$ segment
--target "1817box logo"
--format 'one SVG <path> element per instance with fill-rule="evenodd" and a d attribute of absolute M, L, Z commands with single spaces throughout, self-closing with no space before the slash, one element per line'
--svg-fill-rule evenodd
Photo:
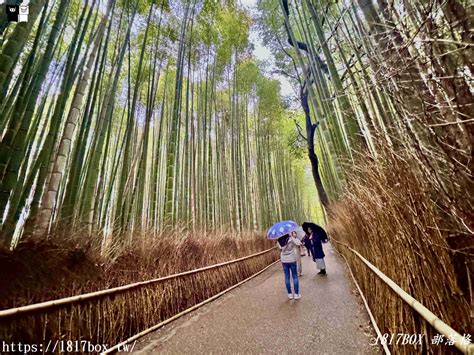
<path fill-rule="evenodd" d="M 4 0 L 0 0 L 0 4 L 5 8 L 7 19 L 10 22 L 28 22 L 29 6 L 26 4 L 12 4 L 12 2 L 15 3 L 19 3 L 19 1 L 6 1 L 6 5 Z"/>

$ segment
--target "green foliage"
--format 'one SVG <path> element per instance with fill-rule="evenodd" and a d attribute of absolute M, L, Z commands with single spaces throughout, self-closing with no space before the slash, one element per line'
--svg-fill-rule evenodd
<path fill-rule="evenodd" d="M 304 115 L 302 111 L 288 110 L 286 114 L 284 122 L 285 124 L 285 135 L 290 154 L 296 159 L 306 159 L 307 151 L 307 143 L 305 139 L 305 133 L 302 127 L 304 127 Z M 298 124 L 301 130 L 300 132 L 295 124 Z"/>
<path fill-rule="evenodd" d="M 134 0 L 138 2 L 137 7 L 137 13 L 141 15 L 146 15 L 148 12 L 152 3 L 156 3 L 155 2 L 154 0 Z"/>
<path fill-rule="evenodd" d="M 166 25 L 164 29 L 164 33 L 165 37 L 169 38 L 172 43 L 176 42 L 178 40 L 179 34 L 177 27 L 177 20 L 174 18 L 172 18 Z"/>
<path fill-rule="evenodd" d="M 69 5 L 67 25 L 73 27 L 73 30 L 75 26 L 76 26 L 78 18 L 79 18 L 84 7 L 83 4 L 84 4 L 82 0 L 72 0 Z M 88 8 L 90 5 L 89 3 Z"/>
<path fill-rule="evenodd" d="M 278 120 L 281 118 L 283 111 L 282 105 L 280 97 L 280 85 L 279 81 L 271 79 L 265 77 L 261 77 L 257 82 L 257 94 L 259 98 L 259 105 L 258 107 L 260 115 L 265 118 L 274 121 Z"/>
<path fill-rule="evenodd" d="M 137 6 L 137 12 L 142 15 L 146 15 L 147 14 L 149 10 L 151 5 L 153 5 L 155 10 L 158 9 L 164 12 L 168 12 L 171 10 L 169 0 L 132 0 L 134 1 L 129 0 L 129 3 L 132 4 L 136 1 L 138 1 Z"/>
<path fill-rule="evenodd" d="M 282 13 L 280 9 L 279 1 L 271 0 L 258 0 L 257 5 L 258 12 L 257 15 L 257 21 L 258 27 L 261 32 L 263 36 L 264 43 L 270 43 L 275 41 L 275 36 L 284 36 L 284 18 Z"/>
<path fill-rule="evenodd" d="M 197 38 L 202 41 L 204 45 L 209 46 L 217 44 L 218 38 L 218 32 L 216 28 L 216 17 L 219 11 L 220 7 L 218 1 L 214 0 L 204 0 L 203 7 L 197 18 L 197 24 L 196 26 Z"/>
<path fill-rule="evenodd" d="M 218 21 L 216 25 L 219 33 L 219 43 L 217 51 L 217 62 L 218 66 L 222 71 L 226 64 L 230 63 L 233 55 L 237 51 L 242 51 L 248 44 L 248 39 L 250 27 L 250 19 L 247 13 L 243 10 L 235 8 L 220 8 L 217 17 Z"/>
<path fill-rule="evenodd" d="M 261 74 L 260 70 L 254 60 L 250 59 L 246 59 L 240 62 L 239 62 L 236 70 L 237 80 L 237 84 L 239 92 L 247 94 L 251 92 L 251 91 L 259 80 L 260 80 Z"/>

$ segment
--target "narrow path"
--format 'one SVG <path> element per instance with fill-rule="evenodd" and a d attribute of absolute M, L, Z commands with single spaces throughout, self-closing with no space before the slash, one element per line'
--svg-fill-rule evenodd
<path fill-rule="evenodd" d="M 325 278 L 317 275 L 315 264 L 308 256 L 303 257 L 303 275 L 300 279 L 301 300 L 288 300 L 284 284 L 283 273 L 279 264 L 217 300 L 141 339 L 136 344 L 134 350 L 139 353 L 200 354 L 272 353 L 339 354 L 378 354 L 380 350 L 370 345 L 374 335 L 367 315 L 344 263 L 331 246 L 325 245 L 326 259 L 328 274 Z"/>

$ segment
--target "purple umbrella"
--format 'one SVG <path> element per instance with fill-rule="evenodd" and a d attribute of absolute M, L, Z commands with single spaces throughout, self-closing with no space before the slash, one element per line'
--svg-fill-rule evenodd
<path fill-rule="evenodd" d="M 268 230 L 267 234 L 267 238 L 271 240 L 274 240 L 280 238 L 280 237 L 290 233 L 298 228 L 300 226 L 295 222 L 290 220 L 288 221 L 282 221 L 275 224 Z"/>

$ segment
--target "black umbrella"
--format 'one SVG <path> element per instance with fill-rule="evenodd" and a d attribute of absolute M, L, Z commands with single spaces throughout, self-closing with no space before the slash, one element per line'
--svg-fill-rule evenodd
<path fill-rule="evenodd" d="M 304 222 L 302 225 L 303 230 L 307 233 L 309 233 L 308 230 L 308 228 L 310 228 L 314 231 L 316 231 L 317 227 L 318 227 L 315 223 L 309 222 Z"/>
<path fill-rule="evenodd" d="M 325 231 L 322 227 L 314 223 L 310 222 L 304 222 L 302 225 L 303 230 L 307 233 L 309 233 L 308 228 L 311 228 L 312 231 L 319 236 L 321 240 L 325 242 L 329 239 L 326 232 Z"/>

